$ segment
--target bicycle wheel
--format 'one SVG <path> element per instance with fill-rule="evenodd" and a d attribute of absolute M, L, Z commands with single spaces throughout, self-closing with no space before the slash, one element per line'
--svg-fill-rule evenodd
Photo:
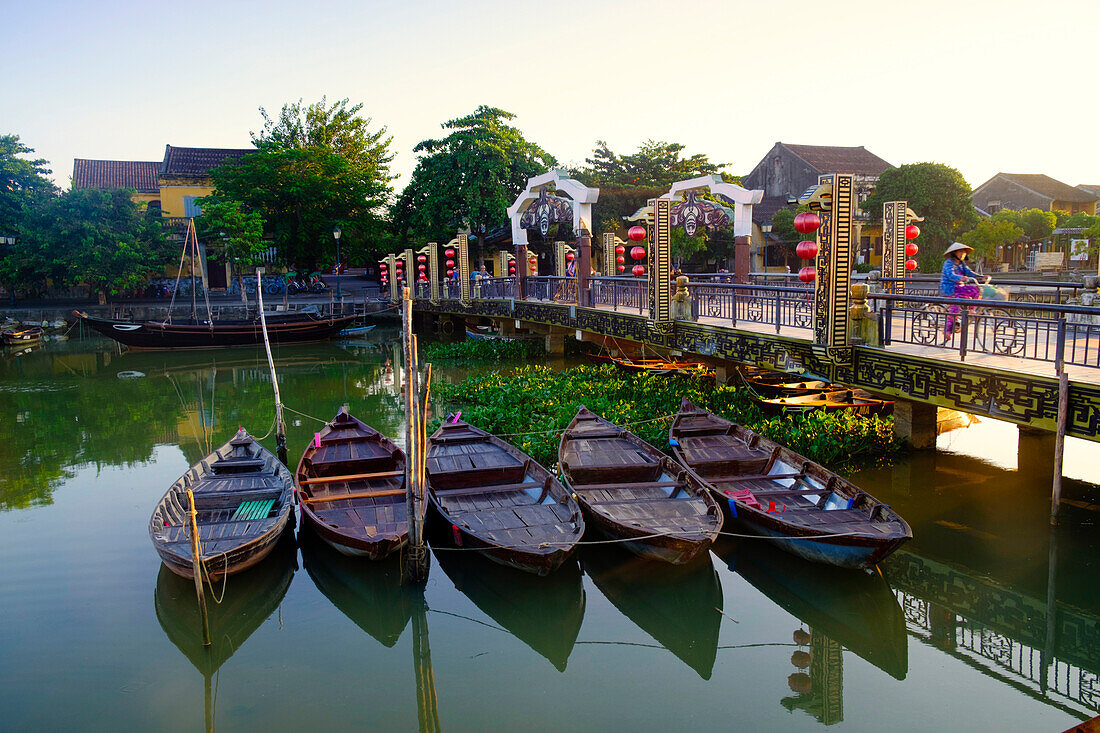
<path fill-rule="evenodd" d="M 928 304 L 924 309 L 914 312 L 912 318 L 912 335 L 915 342 L 924 345 L 933 345 L 938 343 L 944 330 L 948 312 L 946 308 L 939 304 Z"/>

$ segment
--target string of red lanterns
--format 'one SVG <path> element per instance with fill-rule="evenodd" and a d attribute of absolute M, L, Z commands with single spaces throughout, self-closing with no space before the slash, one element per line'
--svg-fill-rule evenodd
<path fill-rule="evenodd" d="M 803 212 L 796 215 L 794 219 L 794 227 L 800 234 L 809 234 L 818 230 L 821 225 L 821 219 L 818 214 L 811 212 Z M 796 246 L 796 255 L 803 260 L 810 260 L 815 258 L 819 251 L 818 242 L 811 240 L 802 240 Z M 798 275 L 801 282 L 809 284 L 816 279 L 816 268 L 808 265 L 800 268 Z"/>

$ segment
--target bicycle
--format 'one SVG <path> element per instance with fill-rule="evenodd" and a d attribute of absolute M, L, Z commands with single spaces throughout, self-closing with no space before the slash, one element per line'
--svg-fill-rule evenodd
<path fill-rule="evenodd" d="M 925 345 L 948 345 L 962 329 L 963 317 L 962 309 L 966 308 L 966 319 L 974 343 L 983 347 L 990 330 L 992 334 L 991 352 L 996 354 L 1018 355 L 1024 351 L 1027 324 L 1017 319 L 1008 309 L 981 304 L 1008 300 L 1008 292 L 991 284 L 987 276 L 983 284 L 972 278 L 956 287 L 956 297 L 960 300 L 971 300 L 973 304 L 954 304 L 934 303 L 924 304 L 912 317 L 912 334 L 916 342 Z"/>

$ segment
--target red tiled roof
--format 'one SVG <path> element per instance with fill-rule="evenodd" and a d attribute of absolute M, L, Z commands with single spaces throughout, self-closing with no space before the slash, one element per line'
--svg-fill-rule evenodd
<path fill-rule="evenodd" d="M 155 193 L 159 191 L 157 176 L 161 166 L 160 161 L 125 161 L 74 159 L 74 167 L 72 185 L 73 189 L 84 189 L 127 188 L 142 193 Z"/>
<path fill-rule="evenodd" d="M 1089 203 L 1097 201 L 1097 196 L 1065 184 L 1044 174 L 1020 174 L 1000 173 L 998 175 L 1021 185 L 1055 201 L 1063 201 L 1073 203 Z"/>
<path fill-rule="evenodd" d="M 244 149 L 196 148 L 174 147 L 166 144 L 165 154 L 160 173 L 166 175 L 200 177 L 207 176 L 211 168 L 217 167 L 230 159 L 238 159 L 250 153 L 256 152 L 254 148 Z"/>
<path fill-rule="evenodd" d="M 787 201 L 785 197 L 764 197 L 759 204 L 755 204 L 752 208 L 752 219 L 756 224 L 761 225 L 770 223 L 777 212 L 787 206 Z"/>
<path fill-rule="evenodd" d="M 816 146 L 779 143 L 821 173 L 843 173 L 878 176 L 893 165 L 866 150 L 863 146 L 854 147 Z"/>

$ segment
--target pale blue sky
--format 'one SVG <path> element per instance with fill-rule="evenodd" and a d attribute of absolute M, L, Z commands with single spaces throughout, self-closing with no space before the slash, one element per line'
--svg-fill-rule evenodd
<path fill-rule="evenodd" d="M 234 2 L 36 2 L 1 0 L 6 21 L 0 82 L 0 132 L 15 132 L 52 163 L 57 183 L 68 186 L 74 157 L 138 160 L 160 160 L 165 145 L 243 147 L 260 124 L 259 105 L 275 111 L 287 100 L 351 97 L 393 135 L 399 188 L 416 162 L 410 149 L 420 140 L 440 135 L 440 123 L 487 104 L 513 111 L 524 134 L 566 163 L 582 161 L 600 138 L 618 152 L 631 152 L 646 138 L 674 140 L 746 174 L 776 141 L 822 145 L 862 145 L 894 164 L 933 160 L 957 167 L 974 187 L 998 171 L 1048 174 L 1070 184 L 1100 184 L 1100 145 L 1097 138 L 1100 4 L 1098 0 L 873 2 L 529 2 L 488 0 L 465 2 Z"/>

